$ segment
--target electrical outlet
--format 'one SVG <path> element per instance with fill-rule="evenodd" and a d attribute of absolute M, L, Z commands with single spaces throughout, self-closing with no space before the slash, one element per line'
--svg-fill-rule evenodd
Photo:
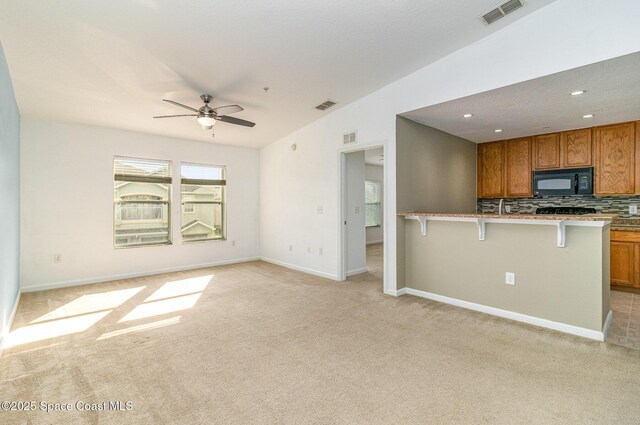
<path fill-rule="evenodd" d="M 317 206 L 317 214 L 323 214 L 323 207 L 324 206 L 321 205 Z"/>
<path fill-rule="evenodd" d="M 234 248 L 236 246 L 236 242 L 237 241 L 233 240 L 232 239 L 231 244 Z"/>
<path fill-rule="evenodd" d="M 637 205 L 636 204 L 633 204 L 629 205 L 629 214 L 632 215 L 637 215 L 638 213 Z"/>
<path fill-rule="evenodd" d="M 505 207 L 505 211 L 506 213 L 510 213 L 511 211 L 511 206 L 507 205 Z"/>
<path fill-rule="evenodd" d="M 58 264 L 62 262 L 62 254 L 54 254 L 53 258 L 53 262 L 56 264 Z"/>
<path fill-rule="evenodd" d="M 506 272 L 505 277 L 505 284 L 511 285 L 515 285 L 515 273 L 510 272 Z"/>
<path fill-rule="evenodd" d="M 320 247 L 318 250 L 318 253 L 321 257 L 323 254 L 323 248 Z"/>
<path fill-rule="evenodd" d="M 311 247 L 308 247 L 307 250 L 307 254 L 311 254 L 312 250 L 311 251 Z"/>
<path fill-rule="evenodd" d="M 292 252 L 293 250 L 293 246 L 291 245 L 289 245 L 289 251 Z"/>

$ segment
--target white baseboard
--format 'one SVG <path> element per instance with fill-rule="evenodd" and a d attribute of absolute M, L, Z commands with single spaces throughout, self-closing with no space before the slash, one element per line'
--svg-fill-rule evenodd
<path fill-rule="evenodd" d="M 375 241 L 367 241 L 366 244 L 367 245 L 379 244 L 383 243 L 383 240 L 377 240 Z"/>
<path fill-rule="evenodd" d="M 609 311 L 605 321 L 603 328 L 603 334 L 605 338 L 607 334 L 609 329 L 612 322 L 612 312 L 610 309 Z"/>
<path fill-rule="evenodd" d="M 461 300 L 423 291 L 410 288 L 405 288 L 407 294 L 416 296 L 472 310 L 496 316 L 513 320 L 546 328 L 591 339 L 599 341 L 604 341 L 604 332 L 589 329 L 562 323 L 514 312 L 500 309 L 484 305 Z"/>
<path fill-rule="evenodd" d="M 364 273 L 368 271 L 368 268 L 366 267 L 362 268 L 356 269 L 355 270 L 347 271 L 347 277 L 359 274 Z"/>
<path fill-rule="evenodd" d="M 332 274 L 318 271 L 304 267 L 295 265 L 281 261 L 268 258 L 262 256 L 261 260 L 266 262 L 287 268 L 298 271 L 325 278 L 337 281 L 339 281 L 337 275 Z"/>
<path fill-rule="evenodd" d="M 161 274 L 180 271 L 191 270 L 202 268 L 240 263 L 260 260 L 260 257 L 247 257 L 245 258 L 228 260 L 199 264 L 147 271 L 116 275 L 113 275 L 56 282 L 27 286 L 21 288 L 21 292 L 31 292 L 76 286 L 110 281 L 124 279 Z"/>
<path fill-rule="evenodd" d="M 11 329 L 13 321 L 17 312 L 17 311 L 21 296 L 19 291 L 8 319 L 8 320 L 0 336 L 0 359 L 2 356 L 4 347 L 4 343 Z"/>
<path fill-rule="evenodd" d="M 407 288 L 402 288 L 398 290 L 386 289 L 384 289 L 384 293 L 388 295 L 395 296 L 400 296 L 406 294 L 406 292 Z"/>

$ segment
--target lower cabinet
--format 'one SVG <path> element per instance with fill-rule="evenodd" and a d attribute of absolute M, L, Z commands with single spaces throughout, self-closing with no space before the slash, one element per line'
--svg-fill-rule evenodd
<path fill-rule="evenodd" d="M 611 231 L 610 256 L 610 278 L 611 284 L 616 285 L 640 288 L 640 232 L 632 231 Z"/>

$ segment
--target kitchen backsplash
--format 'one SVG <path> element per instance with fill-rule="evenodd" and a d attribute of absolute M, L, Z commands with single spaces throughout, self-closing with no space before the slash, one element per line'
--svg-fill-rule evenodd
<path fill-rule="evenodd" d="M 535 213 L 537 207 L 558 206 L 585 207 L 590 207 L 595 208 L 598 213 L 615 213 L 624 218 L 640 218 L 640 215 L 629 215 L 629 206 L 634 204 L 640 206 L 640 196 L 624 197 L 599 197 L 577 196 L 568 196 L 566 197 L 517 198 L 505 198 L 504 203 L 505 206 L 510 206 L 510 213 L 517 214 L 526 214 Z M 477 199 L 477 213 L 498 213 L 498 206 L 500 199 Z"/>

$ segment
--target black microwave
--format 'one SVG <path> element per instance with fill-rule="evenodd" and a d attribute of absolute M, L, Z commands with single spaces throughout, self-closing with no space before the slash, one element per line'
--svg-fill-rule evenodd
<path fill-rule="evenodd" d="M 533 190 L 534 196 L 556 196 L 589 195 L 593 194 L 593 167 L 586 168 L 563 169 L 540 171 L 533 171 Z"/>

